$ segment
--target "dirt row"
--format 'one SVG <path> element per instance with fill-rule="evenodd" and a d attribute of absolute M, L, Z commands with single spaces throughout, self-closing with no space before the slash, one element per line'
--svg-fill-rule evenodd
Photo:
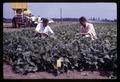
<path fill-rule="evenodd" d="M 106 76 L 102 76 L 101 77 L 100 72 L 96 71 L 92 72 L 88 71 L 79 72 L 75 71 L 70 71 L 66 73 L 61 74 L 58 76 L 54 76 L 53 74 L 45 72 L 40 72 L 30 73 L 27 75 L 23 75 L 14 73 L 12 70 L 11 66 L 6 64 L 4 64 L 3 67 L 4 71 L 3 69 L 3 75 L 4 79 L 107 79 L 107 77 Z"/>

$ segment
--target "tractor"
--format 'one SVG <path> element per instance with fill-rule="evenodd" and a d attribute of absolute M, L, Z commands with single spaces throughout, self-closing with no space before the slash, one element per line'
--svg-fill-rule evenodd
<path fill-rule="evenodd" d="M 15 14 L 15 15 L 12 20 L 12 27 L 15 28 L 26 27 L 30 27 L 32 24 L 31 25 L 32 21 L 30 18 L 32 16 L 31 12 L 27 7 L 27 3 L 11 3 L 12 9 L 14 10 Z"/>

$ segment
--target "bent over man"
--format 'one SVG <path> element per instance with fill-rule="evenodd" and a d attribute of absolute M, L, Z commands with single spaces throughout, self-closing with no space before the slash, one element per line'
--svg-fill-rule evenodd
<path fill-rule="evenodd" d="M 42 37 L 47 37 L 51 35 L 54 35 L 54 32 L 53 31 L 48 24 L 49 20 L 45 18 L 43 18 L 41 23 L 39 23 L 36 27 L 35 31 L 36 31 L 38 36 L 39 35 Z"/>
<path fill-rule="evenodd" d="M 96 33 L 94 28 L 93 24 L 88 22 L 85 17 L 84 18 L 83 16 L 79 18 L 79 21 L 81 25 L 80 28 L 80 34 L 83 36 L 92 38 L 90 39 L 93 40 L 97 39 Z"/>

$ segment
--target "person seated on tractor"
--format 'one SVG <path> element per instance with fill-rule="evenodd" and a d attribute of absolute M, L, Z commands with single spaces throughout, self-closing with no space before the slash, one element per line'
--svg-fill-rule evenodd
<path fill-rule="evenodd" d="M 12 20 L 12 24 L 13 28 L 18 28 L 22 26 L 20 25 L 24 25 L 24 23 L 23 18 L 21 14 L 22 10 L 21 9 L 17 9 L 16 11 L 16 15 L 14 16 Z"/>
<path fill-rule="evenodd" d="M 38 33 L 35 35 L 38 35 L 43 38 L 44 36 L 44 38 L 52 35 L 54 36 L 54 33 L 50 26 L 48 24 L 49 20 L 47 18 L 43 18 L 42 21 L 43 22 L 38 23 L 38 26 L 37 24 L 35 31 Z"/>
<path fill-rule="evenodd" d="M 93 24 L 88 22 L 86 18 L 82 16 L 82 17 L 79 18 L 79 21 L 81 25 L 80 28 L 80 34 L 85 37 L 90 37 L 92 41 L 93 40 L 97 39 L 96 33 L 93 25 Z"/>

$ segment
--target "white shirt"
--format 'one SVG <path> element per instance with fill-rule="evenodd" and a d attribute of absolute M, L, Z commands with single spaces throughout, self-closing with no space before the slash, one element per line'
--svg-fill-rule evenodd
<path fill-rule="evenodd" d="M 80 28 L 80 32 L 83 33 L 89 33 L 91 35 L 85 35 L 85 37 L 91 37 L 92 40 L 98 39 L 97 38 L 96 34 L 93 24 L 87 22 L 86 25 L 86 27 L 81 26 Z"/>
<path fill-rule="evenodd" d="M 38 22 L 42 21 L 41 20 L 41 17 L 38 17 Z"/>
<path fill-rule="evenodd" d="M 34 16 L 31 17 L 32 21 L 35 21 L 36 17 Z"/>
<path fill-rule="evenodd" d="M 53 34 L 54 34 L 53 30 L 51 29 L 49 25 L 48 25 L 45 27 L 44 28 L 42 23 L 39 23 L 36 27 L 35 31 L 39 33 L 44 33 L 48 35 Z"/>

